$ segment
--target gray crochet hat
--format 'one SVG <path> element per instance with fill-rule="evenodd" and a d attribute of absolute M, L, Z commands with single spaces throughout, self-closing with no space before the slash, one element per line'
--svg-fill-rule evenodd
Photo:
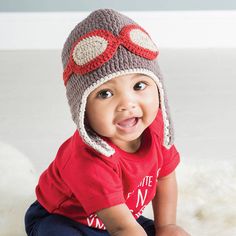
<path fill-rule="evenodd" d="M 162 112 L 164 127 L 163 145 L 169 149 L 173 143 L 173 130 L 169 112 L 165 90 L 163 86 L 163 81 L 157 61 L 158 49 L 151 39 L 147 32 L 131 19 L 111 9 L 100 9 L 93 12 L 73 29 L 66 41 L 62 53 L 62 59 L 64 71 L 63 76 L 64 82 L 73 120 L 77 126 L 80 135 L 85 143 L 104 155 L 108 157 L 114 153 L 114 149 L 104 140 L 89 128 L 85 116 L 85 110 L 88 95 L 95 89 L 112 78 L 133 73 L 139 73 L 144 74 L 152 78 L 156 83 L 159 90 L 160 98 L 160 105 Z"/>

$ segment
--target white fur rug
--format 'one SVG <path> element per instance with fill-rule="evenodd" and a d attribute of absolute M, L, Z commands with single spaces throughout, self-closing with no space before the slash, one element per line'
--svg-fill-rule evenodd
<path fill-rule="evenodd" d="M 231 236 L 236 235 L 236 162 L 229 160 L 218 161 L 208 160 L 185 162 L 182 157 L 182 162 L 178 169 L 177 173 L 179 185 L 178 223 L 190 232 L 194 236 L 214 236 L 212 235 Z M 0 236 L 25 236 L 23 223 L 25 211 L 34 198 L 34 189 L 37 182 L 37 175 L 29 159 L 17 150 L 9 145 L 0 142 L 0 194 L 1 198 L 0 205 Z M 152 217 L 152 212 L 149 205 L 144 213 L 147 217 Z"/>
<path fill-rule="evenodd" d="M 178 214 L 179 224 L 183 225 L 192 235 L 211 236 L 215 235 L 228 236 L 236 235 L 236 161 L 230 160 L 214 161 L 213 158 L 209 160 L 193 161 L 187 164 L 182 161 L 178 171 L 179 187 L 179 205 Z"/>
<path fill-rule="evenodd" d="M 36 173 L 33 166 L 27 157 L 11 146 L 0 142 L 0 208 L 0 236 L 21 236 L 26 235 L 24 229 L 24 215 L 27 208 L 34 198 L 34 189 L 37 182 Z"/>
<path fill-rule="evenodd" d="M 182 161 L 177 170 L 177 174 L 179 190 L 178 211 L 178 224 L 188 231 L 193 236 L 214 236 L 218 235 L 225 236 L 232 236 L 236 235 L 236 162 L 231 160 L 215 161 L 212 160 L 186 161 L 182 157 Z M 144 214 L 149 217 L 153 217 L 151 206 L 150 205 L 145 209 Z"/>

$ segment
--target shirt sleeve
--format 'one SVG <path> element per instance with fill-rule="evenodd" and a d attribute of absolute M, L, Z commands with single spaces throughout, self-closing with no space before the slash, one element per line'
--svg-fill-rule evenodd
<path fill-rule="evenodd" d="M 77 156 L 71 157 L 67 164 L 63 170 L 63 177 L 66 183 L 87 214 L 89 215 L 105 208 L 106 208 L 126 202 L 124 201 L 122 182 L 116 169 L 109 161 L 105 161 L 101 158 L 96 156 L 92 156 L 89 152 L 83 151 Z"/>
<path fill-rule="evenodd" d="M 163 164 L 160 170 L 158 179 L 159 178 L 166 176 L 173 172 L 179 163 L 180 161 L 180 156 L 174 145 L 172 145 L 170 149 L 166 149 L 163 145 L 161 149 L 162 151 L 162 158 Z"/>
<path fill-rule="evenodd" d="M 163 124 L 162 110 L 159 110 L 155 119 L 151 125 L 151 129 L 154 134 L 156 135 L 157 139 L 159 154 L 159 163 L 162 163 L 161 167 L 159 171 L 159 178 L 166 176 L 175 170 L 180 161 L 180 157 L 179 153 L 176 148 L 174 144 L 168 149 L 163 146 L 164 122 Z"/>

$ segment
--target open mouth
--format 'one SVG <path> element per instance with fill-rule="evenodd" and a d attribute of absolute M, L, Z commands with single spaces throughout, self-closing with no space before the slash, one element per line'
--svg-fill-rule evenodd
<path fill-rule="evenodd" d="M 131 117 L 133 118 L 129 118 L 121 121 L 117 123 L 117 127 L 122 130 L 125 131 L 129 132 L 133 131 L 133 130 L 136 126 L 140 118 L 136 117 Z"/>

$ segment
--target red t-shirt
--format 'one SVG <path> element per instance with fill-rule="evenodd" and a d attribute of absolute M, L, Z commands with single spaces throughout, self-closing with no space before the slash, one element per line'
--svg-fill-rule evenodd
<path fill-rule="evenodd" d="M 163 136 L 163 125 L 161 111 L 159 111 L 155 120 L 143 133 L 141 146 L 136 153 L 128 153 L 120 149 L 110 142 L 109 143 L 115 150 L 115 154 L 110 157 L 103 156 L 85 144 L 79 135 L 77 130 L 73 136 L 63 143 L 59 149 L 55 159 L 43 173 L 36 188 L 36 193 L 38 201 L 45 209 L 51 213 L 60 214 L 70 218 L 76 221 L 94 228 L 105 229 L 104 225 L 96 214 L 99 210 L 123 203 L 126 204 L 136 219 L 141 215 L 145 207 L 155 196 L 158 178 L 168 175 L 175 169 L 179 162 L 179 155 L 174 145 L 168 150 L 161 145 Z"/>

